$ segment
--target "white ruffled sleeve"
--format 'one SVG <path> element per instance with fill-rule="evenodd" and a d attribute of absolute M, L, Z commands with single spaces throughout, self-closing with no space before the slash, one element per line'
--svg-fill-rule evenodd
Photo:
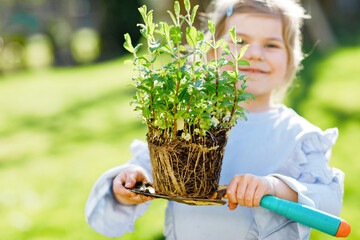
<path fill-rule="evenodd" d="M 120 237 L 127 232 L 133 232 L 136 219 L 144 214 L 150 205 L 150 201 L 141 204 L 133 205 L 123 205 L 117 202 L 112 193 L 112 183 L 115 176 L 125 169 L 135 165 L 143 167 L 151 178 L 150 170 L 151 170 L 149 154 L 147 144 L 138 140 L 134 140 L 130 147 L 131 151 L 134 156 L 129 162 L 121 166 L 116 167 L 105 172 L 95 183 L 91 191 L 85 207 L 85 216 L 89 226 L 99 233 L 109 237 Z"/>
<path fill-rule="evenodd" d="M 337 140 L 338 134 L 337 128 L 333 128 L 322 132 L 309 132 L 298 136 L 296 143 L 295 150 L 290 158 L 288 163 L 281 169 L 270 176 L 275 176 L 281 179 L 291 188 L 298 193 L 298 202 L 305 205 L 316 208 L 334 215 L 339 215 L 342 207 L 343 189 L 344 173 L 338 169 L 329 167 L 329 162 L 331 154 L 331 149 Z M 298 239 L 308 239 L 310 235 L 310 228 L 301 224 L 297 224 L 289 228 L 289 235 L 294 234 L 298 235 Z M 274 215 L 268 210 L 261 208 L 255 211 L 255 218 L 260 219 L 256 215 L 261 214 L 264 216 L 265 211 L 269 215 Z M 268 236 L 273 236 L 265 239 L 276 239 L 277 233 L 270 229 L 266 230 L 267 226 L 263 226 L 263 230 L 268 231 Z M 285 219 L 279 218 L 280 223 L 284 226 L 291 223 Z M 259 220 L 260 224 L 264 220 Z"/>
<path fill-rule="evenodd" d="M 341 170 L 329 167 L 329 162 L 331 154 L 331 149 L 337 140 L 338 134 L 337 128 L 332 128 L 320 133 L 315 132 L 307 133 L 299 137 L 299 140 L 294 153 L 290 159 L 290 162 L 280 172 L 280 174 L 274 174 L 282 179 L 299 194 L 299 203 L 310 204 L 319 209 L 335 215 L 339 215 L 341 209 L 343 193 L 343 188 L 344 174 Z M 283 175 L 286 175 L 290 177 L 281 176 Z"/>

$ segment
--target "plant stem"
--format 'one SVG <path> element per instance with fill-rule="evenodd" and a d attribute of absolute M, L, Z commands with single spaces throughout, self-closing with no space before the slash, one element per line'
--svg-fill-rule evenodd
<path fill-rule="evenodd" d="M 194 51 L 193 60 L 192 66 L 193 78 L 193 83 L 194 85 L 196 81 L 195 78 L 195 62 L 196 58 L 195 53 L 196 48 L 194 46 L 193 51 Z M 193 91 L 190 97 L 189 103 L 187 109 L 187 111 L 189 111 L 191 104 L 194 93 L 194 88 Z"/>
<path fill-rule="evenodd" d="M 216 81 L 215 94 L 215 98 L 216 100 L 214 105 L 216 110 L 217 104 L 218 91 L 219 83 L 219 70 L 217 64 L 218 66 L 217 61 L 217 50 L 218 49 L 214 48 L 215 65 L 215 73 L 216 71 L 215 75 Z M 211 34 L 213 35 L 214 46 L 216 45 L 215 36 L 215 34 Z M 221 116 L 217 116 L 218 119 Z"/>
<path fill-rule="evenodd" d="M 237 62 L 238 57 L 237 52 L 237 48 L 236 43 L 234 43 L 235 45 L 235 70 L 234 68 L 236 80 L 234 83 L 235 91 L 235 96 L 234 103 L 236 103 L 238 95 L 238 90 L 236 86 L 238 79 L 238 60 Z M 230 126 L 230 122 L 232 119 L 234 115 L 236 108 L 236 104 L 234 104 L 230 117 L 228 121 L 229 127 L 228 125 L 228 129 Z"/>
<path fill-rule="evenodd" d="M 153 91 L 154 86 L 154 82 L 152 78 L 152 73 L 151 73 L 150 74 L 151 83 L 150 90 L 151 91 L 150 96 L 151 104 L 149 106 L 149 110 L 152 109 L 153 117 L 153 123 L 155 120 L 155 110 L 152 106 L 154 105 L 154 100 L 152 91 Z M 150 49 L 149 52 L 149 57 L 151 60 L 151 61 L 153 60 L 152 55 Z M 150 73 L 151 71 L 152 72 L 153 68 L 153 64 L 151 62 L 150 67 Z M 150 42 L 148 39 L 148 44 L 150 47 Z"/>
<path fill-rule="evenodd" d="M 180 71 L 180 56 L 179 43 L 177 43 L 177 58 L 178 56 L 177 63 L 178 71 Z M 180 80 L 178 77 L 177 82 L 177 83 L 175 95 L 175 99 L 177 100 L 178 92 L 180 85 L 181 78 Z M 176 137 L 177 133 L 177 120 L 175 116 L 174 121 L 174 137 Z M 177 113 L 177 109 L 178 103 L 175 103 L 174 110 L 174 117 Z"/>

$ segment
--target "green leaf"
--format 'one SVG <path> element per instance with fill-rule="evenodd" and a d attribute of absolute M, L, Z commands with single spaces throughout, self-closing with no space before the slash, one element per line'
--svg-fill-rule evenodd
<path fill-rule="evenodd" d="M 245 52 L 249 46 L 247 43 L 246 45 L 241 48 L 240 51 L 239 55 L 238 56 L 238 60 L 243 57 L 243 56 L 245 53 Z"/>
<path fill-rule="evenodd" d="M 191 22 L 193 25 L 196 15 L 197 11 L 199 7 L 199 5 L 195 5 L 192 12 L 191 17 Z"/>
<path fill-rule="evenodd" d="M 151 116 L 152 118 L 151 113 L 147 106 L 143 106 L 142 111 L 142 115 L 147 119 L 151 118 Z"/>
<path fill-rule="evenodd" d="M 222 44 L 224 40 L 224 38 L 223 38 L 219 40 L 218 40 L 215 45 L 215 49 L 219 48 Z"/>
<path fill-rule="evenodd" d="M 198 79 L 196 79 L 195 82 L 195 88 L 198 88 L 202 86 L 203 85 L 203 81 L 202 81 Z"/>
<path fill-rule="evenodd" d="M 138 70 L 146 73 L 150 73 L 149 72 L 148 68 L 144 67 L 139 67 Z"/>
<path fill-rule="evenodd" d="M 169 35 L 170 29 L 169 25 L 165 22 L 160 22 L 160 23 L 161 34 L 164 35 L 166 41 L 167 39 L 167 38 Z"/>
<path fill-rule="evenodd" d="M 178 110 L 176 114 L 174 116 L 175 119 L 179 119 L 183 114 L 185 111 L 186 110 Z"/>
<path fill-rule="evenodd" d="M 172 27 L 170 31 L 170 34 L 172 39 L 175 45 L 176 44 L 181 43 L 182 33 L 181 34 L 181 29 L 178 25 L 177 27 Z"/>
<path fill-rule="evenodd" d="M 153 52 L 160 48 L 161 47 L 161 43 L 159 38 L 157 41 L 150 44 L 149 47 L 150 51 Z"/>
<path fill-rule="evenodd" d="M 140 13 L 144 21 L 145 23 L 146 21 L 146 17 L 147 13 L 146 15 L 147 9 L 146 5 L 141 6 L 143 7 L 138 8 L 138 10 Z"/>
<path fill-rule="evenodd" d="M 238 65 L 249 66 L 250 66 L 249 62 L 245 60 L 240 59 L 239 61 L 238 59 Z"/>
<path fill-rule="evenodd" d="M 222 47 L 221 45 L 223 51 L 228 50 L 230 51 L 230 48 L 228 42 L 227 43 L 226 41 L 222 43 Z"/>
<path fill-rule="evenodd" d="M 205 44 L 209 46 L 210 48 L 214 48 L 214 45 L 211 44 L 211 41 L 205 41 Z"/>
<path fill-rule="evenodd" d="M 186 88 L 188 87 L 184 88 L 181 92 L 179 96 L 179 101 L 185 100 L 187 103 L 190 99 L 190 96 L 188 92 L 188 88 Z"/>
<path fill-rule="evenodd" d="M 237 42 L 236 35 L 236 31 L 235 27 L 236 26 L 232 27 L 229 31 L 232 42 L 235 43 Z"/>
<path fill-rule="evenodd" d="M 241 85 L 242 90 L 243 90 L 248 86 L 244 83 L 247 81 L 244 81 Z M 245 76 L 247 75 L 242 75 Z"/>
<path fill-rule="evenodd" d="M 125 33 L 127 34 L 124 34 L 125 41 L 123 45 L 126 50 L 132 53 L 136 52 L 135 51 L 135 50 L 132 44 L 130 35 L 128 34 L 130 33 Z"/>
<path fill-rule="evenodd" d="M 147 25 L 149 25 L 153 24 L 153 10 L 152 10 L 148 12 L 147 17 Z"/>
<path fill-rule="evenodd" d="M 233 62 L 227 60 L 223 57 L 222 57 L 220 58 L 219 58 L 217 67 L 219 68 L 226 65 L 230 65 L 232 66 L 234 65 Z"/>
<path fill-rule="evenodd" d="M 221 54 L 223 55 L 221 56 L 223 56 L 227 55 L 233 57 L 231 58 L 235 59 L 235 55 L 234 54 L 230 49 L 228 44 L 227 43 L 222 45 L 222 50 L 225 52 Z"/>
<path fill-rule="evenodd" d="M 197 44 L 197 31 L 195 27 L 188 27 L 186 30 L 186 37 L 187 43 L 190 45 L 188 46 L 195 47 Z"/>
<path fill-rule="evenodd" d="M 184 0 L 184 3 L 185 9 L 188 13 L 189 12 L 191 7 L 190 4 L 189 0 Z"/>
<path fill-rule="evenodd" d="M 174 25 L 178 25 L 177 24 L 175 17 L 171 11 L 167 10 L 167 11 L 171 18 L 174 24 Z"/>
<path fill-rule="evenodd" d="M 140 32 L 143 36 L 144 38 L 148 38 L 147 34 L 147 30 L 145 29 L 141 29 Z"/>
<path fill-rule="evenodd" d="M 218 92 L 221 93 L 228 94 L 232 94 L 233 92 L 231 88 L 223 85 L 222 85 L 218 87 Z"/>
<path fill-rule="evenodd" d="M 215 25 L 212 20 L 208 20 L 208 27 L 211 34 L 215 34 Z"/>
<path fill-rule="evenodd" d="M 178 17 L 180 14 L 180 5 L 178 1 L 175 1 L 174 6 L 174 11 L 176 16 Z"/>
<path fill-rule="evenodd" d="M 182 45 L 179 46 L 179 51 L 182 52 L 183 52 L 187 51 L 186 47 L 185 47 Z"/>
<path fill-rule="evenodd" d="M 215 94 L 216 90 L 215 86 L 211 85 L 206 85 L 205 88 L 207 92 L 208 90 L 209 94 Z"/>
<path fill-rule="evenodd" d="M 167 81 L 166 83 L 169 90 L 169 91 L 173 91 L 175 88 L 176 84 L 175 80 L 171 77 L 169 77 L 168 76 Z"/>
<path fill-rule="evenodd" d="M 144 91 L 144 92 L 149 93 L 150 93 L 150 90 L 146 87 L 139 85 L 141 86 L 139 86 L 136 88 Z"/>
<path fill-rule="evenodd" d="M 164 52 L 168 53 L 173 57 L 175 58 L 174 53 L 173 55 L 172 49 L 168 46 L 166 45 L 164 46 L 160 49 Z"/>
<path fill-rule="evenodd" d="M 139 44 L 137 44 L 134 50 L 135 52 L 136 53 L 142 45 L 140 42 Z"/>
<path fill-rule="evenodd" d="M 183 118 L 185 124 L 192 130 L 197 129 L 200 136 L 209 134 L 208 130 L 214 127 L 214 122 L 223 121 L 226 113 L 230 116 L 230 112 L 235 108 L 235 112 L 228 123 L 227 119 L 220 127 L 224 129 L 233 126 L 238 119 L 244 118 L 243 113 L 237 106 L 237 102 L 246 101 L 252 96 L 244 91 L 246 81 L 246 77 L 234 71 L 219 71 L 223 66 L 236 63 L 240 65 L 249 65 L 246 61 L 239 59 L 245 51 L 245 47 L 236 57 L 231 51 L 229 45 L 224 39 L 217 39 L 216 41 L 206 40 L 204 34 L 193 26 L 199 6 L 191 7 L 191 0 L 183 0 L 187 15 L 181 15 L 179 0 L 174 3 L 174 12 L 168 12 L 173 22 L 171 26 L 163 22 L 158 25 L 153 22 L 153 11 L 147 12 L 146 6 L 139 8 L 140 13 L 144 19 L 144 23 L 139 25 L 141 34 L 146 38 L 148 43 L 148 51 L 139 57 L 134 54 L 135 77 L 131 81 L 136 90 L 133 106 L 142 114 L 147 124 L 155 128 L 161 136 L 166 136 L 174 128 L 174 119 Z M 222 56 L 215 61 L 210 59 L 204 63 L 204 54 L 212 48 L 220 49 L 220 47 L 224 49 Z M 130 35 L 126 35 L 124 46 L 128 50 L 135 53 L 140 50 L 140 45 L 132 46 Z M 216 31 L 215 23 L 208 20 L 208 27 L 213 37 Z M 231 40 L 236 40 L 235 28 L 230 32 Z M 189 24 L 183 33 L 181 28 L 185 21 Z M 162 54 L 164 58 L 161 67 L 157 62 Z M 240 82 L 238 92 L 233 84 Z M 176 118 L 174 110 L 175 104 L 177 107 Z M 156 119 L 152 119 L 154 111 Z M 229 57 L 234 61 L 229 63 Z M 181 43 L 186 40 L 186 45 Z M 190 133 L 191 137 L 196 135 Z M 190 111 L 186 110 L 190 106 Z M 194 62 L 190 61 L 194 58 Z"/>
<path fill-rule="evenodd" d="M 236 75 L 234 71 L 224 71 L 222 74 L 222 76 L 227 78 L 236 79 Z"/>
<path fill-rule="evenodd" d="M 204 43 L 202 46 L 201 50 L 205 53 L 206 53 L 210 50 L 211 46 L 211 45 Z"/>
<path fill-rule="evenodd" d="M 144 24 L 138 23 L 137 26 L 142 28 L 143 29 L 147 29 L 146 25 Z"/>
<path fill-rule="evenodd" d="M 197 41 L 203 41 L 204 39 L 204 33 L 200 31 L 198 31 L 197 37 Z"/>
<path fill-rule="evenodd" d="M 147 18 L 148 19 L 147 28 L 148 34 L 153 35 L 155 30 L 155 24 L 153 22 L 153 11 L 151 10 L 148 15 Z"/>
<path fill-rule="evenodd" d="M 181 71 L 176 71 L 175 73 L 178 80 L 182 79 L 183 76 L 181 75 L 183 75 Z"/>
<path fill-rule="evenodd" d="M 134 58 L 135 62 L 137 62 L 138 64 L 142 64 L 144 66 L 148 66 L 149 61 L 146 57 L 142 56 L 140 57 L 139 57 L 135 59 Z M 145 62 L 143 63 L 139 63 L 141 60 Z"/>
<path fill-rule="evenodd" d="M 186 110 L 184 114 L 182 114 L 182 117 L 187 120 L 189 117 L 190 119 L 190 115 Z"/>

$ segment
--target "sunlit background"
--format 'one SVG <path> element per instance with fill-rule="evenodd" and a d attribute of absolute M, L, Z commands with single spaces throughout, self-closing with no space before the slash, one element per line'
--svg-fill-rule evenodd
<path fill-rule="evenodd" d="M 133 40 L 142 41 L 137 24 L 141 19 L 136 9 L 143 4 L 156 11 L 156 20 L 167 20 L 166 10 L 171 8 L 173 1 L 161 0 L 142 1 L 102 0 L 0 0 L 0 239 L 28 240 L 79 239 L 108 239 L 89 228 L 85 221 L 84 206 L 93 183 L 105 170 L 123 163 L 132 157 L 128 147 L 134 138 L 145 140 L 146 129 L 129 105 L 134 92 L 128 85 L 131 81 L 132 67 L 123 63 L 128 56 L 122 46 L 124 33 L 129 32 Z M 358 185 L 360 179 L 360 102 L 360 2 L 356 0 L 303 0 L 304 5 L 313 18 L 306 21 L 304 28 L 304 52 L 309 56 L 303 61 L 304 68 L 285 102 L 311 122 L 323 129 L 334 127 L 339 127 L 340 136 L 334 148 L 330 165 L 341 169 L 346 173 L 344 205 L 341 216 L 352 225 L 352 233 L 348 239 L 360 239 L 360 191 Z M 146 214 L 137 221 L 135 233 L 129 233 L 120 239 L 162 239 L 163 224 L 166 201 L 156 200 Z M 333 238 L 314 230 L 310 239 L 320 240 Z M 210 1 L 190 1 L 200 5 L 200 11 L 204 11 Z"/>

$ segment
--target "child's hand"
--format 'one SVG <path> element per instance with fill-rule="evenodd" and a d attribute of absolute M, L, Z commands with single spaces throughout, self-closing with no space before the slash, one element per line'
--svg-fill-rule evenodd
<path fill-rule="evenodd" d="M 253 207 L 258 207 L 263 196 L 266 195 L 273 195 L 275 194 L 274 190 L 274 186 L 272 181 L 272 177 L 261 177 L 249 174 L 243 174 L 239 175 L 235 175 L 228 185 L 227 188 L 227 195 L 229 199 L 229 209 L 234 210 L 239 203 L 240 206 Z"/>
<path fill-rule="evenodd" d="M 126 188 L 130 188 L 134 187 L 137 182 L 151 182 L 147 176 L 146 172 L 140 167 L 131 167 L 126 169 L 120 173 L 114 178 L 113 183 L 113 192 L 115 197 L 118 202 L 125 205 L 129 205 L 142 203 L 153 199 L 152 197 L 142 196 L 144 195 L 137 194 L 126 189 Z M 125 189 L 124 184 L 126 187 Z"/>

